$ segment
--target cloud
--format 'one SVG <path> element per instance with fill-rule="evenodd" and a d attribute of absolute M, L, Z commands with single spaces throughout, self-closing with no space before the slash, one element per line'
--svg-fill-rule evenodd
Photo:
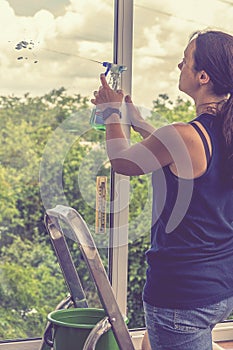
<path fill-rule="evenodd" d="M 58 16 L 64 14 L 65 8 L 69 3 L 69 0 L 41 0 L 37 1 L 25 0 L 8 0 L 9 4 L 13 7 L 17 16 L 32 16 L 42 8 L 43 8 L 51 12 L 53 15 Z"/>
<path fill-rule="evenodd" d="M 55 2 L 53 2 L 53 11 L 49 11 L 40 1 L 40 7 L 28 9 L 31 3 L 27 0 L 21 0 L 21 12 L 26 5 L 27 11 L 19 16 L 13 7 L 9 5 L 14 1 L 0 0 L 0 19 L 4 31 L 0 32 L 1 49 L 0 54 L 0 63 L 1 85 L 0 94 L 7 94 L 14 93 L 18 95 L 30 91 L 33 95 L 42 94 L 59 87 L 64 86 L 70 92 L 80 93 L 91 98 L 92 91 L 99 87 L 99 74 L 105 69 L 100 65 L 89 60 L 106 61 L 112 61 L 113 53 L 113 31 L 114 21 L 113 14 L 114 0 L 59 0 L 56 5 L 64 10 L 59 16 L 55 16 L 56 11 Z M 136 103 L 151 106 L 152 100 L 156 98 L 159 93 L 167 93 L 173 99 L 180 94 L 177 87 L 179 72 L 177 65 L 182 56 L 190 34 L 197 29 L 203 29 L 209 26 L 216 27 L 221 23 L 222 29 L 230 32 L 233 15 L 233 6 L 218 0 L 176 0 L 157 0 L 155 5 L 154 0 L 135 0 L 134 13 L 133 97 Z M 33 50 L 26 50 L 19 52 L 15 49 L 15 45 L 22 40 L 33 40 L 34 44 Z M 16 60 L 19 55 L 27 57 L 22 60 Z M 28 11 L 33 14 L 27 15 Z"/>
<path fill-rule="evenodd" d="M 1 0 L 0 7 L 0 19 L 5 29 L 0 35 L 1 45 L 2 49 L 0 52 L 0 69 L 2 80 L 0 94 L 10 93 L 21 94 L 29 91 L 33 94 L 44 93 L 51 89 L 63 86 L 73 89 L 79 89 L 76 93 L 90 94 L 94 87 L 90 86 L 91 79 L 96 78 L 97 85 L 99 73 L 104 70 L 101 65 L 88 61 L 89 58 L 101 61 L 108 60 L 112 60 L 112 49 L 113 15 L 112 9 L 104 1 L 100 7 L 101 0 L 96 7 L 98 12 L 90 11 L 90 2 L 83 1 L 79 1 L 80 6 L 77 9 L 77 2 L 71 1 L 64 15 L 55 18 L 52 13 L 47 10 L 43 9 L 38 10 L 33 16 L 17 16 L 12 8 L 6 0 Z M 22 40 L 34 42 L 33 50 L 23 49 L 19 51 L 15 49 L 16 44 Z M 102 24 L 96 20 L 96 13 L 101 13 L 105 16 L 106 20 L 102 20 Z M 24 57 L 19 61 L 17 57 Z M 37 66 L 33 63 L 38 60 Z M 89 5 L 88 13 L 86 10 Z M 92 8 L 94 3 L 92 0 Z"/>
<path fill-rule="evenodd" d="M 179 72 L 177 65 L 183 56 L 183 52 L 188 42 L 190 34 L 197 30 L 202 30 L 209 27 L 230 32 L 230 28 L 232 28 L 233 7 L 216 0 L 185 0 L 187 1 L 179 0 L 175 1 L 165 0 L 159 0 L 155 2 L 152 0 L 135 0 L 134 27 L 134 79 L 133 90 L 134 100 L 139 101 L 147 106 L 151 106 L 151 101 L 157 97 L 159 93 L 167 93 L 174 100 L 179 95 L 186 99 L 186 96 L 179 91 L 177 86 L 179 77 Z"/>

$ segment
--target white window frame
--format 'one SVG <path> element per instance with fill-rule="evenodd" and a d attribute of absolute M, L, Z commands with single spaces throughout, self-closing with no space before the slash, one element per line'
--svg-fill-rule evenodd
<path fill-rule="evenodd" d="M 109 276 L 115 295 L 117 301 L 122 314 L 126 315 L 127 309 L 127 290 L 128 268 L 128 239 L 129 197 L 129 177 L 117 174 L 111 169 L 111 191 L 110 224 L 109 262 Z M 127 94 L 131 94 L 132 76 L 132 53 L 133 31 L 133 0 L 115 0 L 114 27 L 114 63 L 126 65 L 128 70 L 122 74 L 121 83 L 121 87 Z M 128 137 L 131 129 L 130 128 L 125 126 L 125 132 Z"/>

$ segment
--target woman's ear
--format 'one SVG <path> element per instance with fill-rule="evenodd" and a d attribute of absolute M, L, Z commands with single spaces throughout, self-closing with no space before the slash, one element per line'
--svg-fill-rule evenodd
<path fill-rule="evenodd" d="M 204 85 L 209 83 L 210 79 L 209 75 L 203 70 L 199 72 L 199 79 L 200 85 Z"/>

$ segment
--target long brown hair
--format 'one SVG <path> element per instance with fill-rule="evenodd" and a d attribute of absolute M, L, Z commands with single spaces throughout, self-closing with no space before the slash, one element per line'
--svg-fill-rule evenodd
<path fill-rule="evenodd" d="M 196 38 L 196 48 L 194 53 L 195 69 L 198 71 L 204 70 L 209 76 L 213 84 L 213 91 L 217 96 L 228 95 L 229 97 L 220 110 L 217 115 L 221 120 L 222 132 L 224 139 L 226 151 L 226 169 L 233 185 L 233 36 L 224 32 L 212 30 L 206 30 L 208 31 L 195 32 L 190 39 Z"/>

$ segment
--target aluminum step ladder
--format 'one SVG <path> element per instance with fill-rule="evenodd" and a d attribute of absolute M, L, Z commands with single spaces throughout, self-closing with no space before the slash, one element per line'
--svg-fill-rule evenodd
<path fill-rule="evenodd" d="M 68 236 L 78 243 L 81 252 L 96 286 L 100 300 L 107 316 L 97 324 L 90 333 L 84 344 L 83 350 L 94 350 L 97 342 L 100 337 L 111 328 L 120 350 L 135 350 L 129 332 L 119 308 L 106 272 L 92 236 L 86 223 L 81 216 L 75 209 L 65 206 L 59 205 L 52 209 L 47 210 L 45 214 L 45 224 L 53 245 L 57 258 L 70 293 L 70 297 L 62 303 L 57 308 L 69 307 L 70 303 L 73 303 L 74 307 L 89 307 L 76 269 L 73 262 L 61 225 L 62 221 L 69 229 Z M 52 325 L 48 322 L 44 336 L 44 340 L 41 346 L 41 350 L 47 350 L 46 343 L 52 346 L 47 338 L 51 332 Z"/>

